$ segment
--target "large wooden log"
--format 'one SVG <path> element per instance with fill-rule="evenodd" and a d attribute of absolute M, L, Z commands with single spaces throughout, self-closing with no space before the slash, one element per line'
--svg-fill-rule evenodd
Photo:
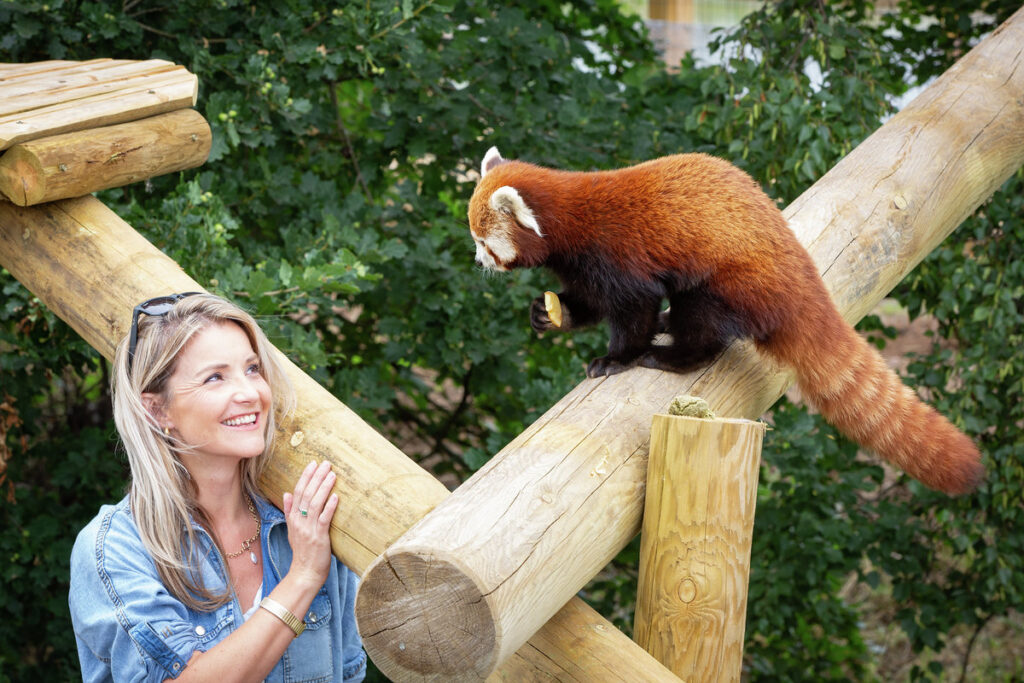
<path fill-rule="evenodd" d="M 684 681 L 740 681 L 755 507 L 764 424 L 747 420 L 699 418 L 656 414 L 652 420 L 650 452 L 642 530 L 634 634 L 635 640 Z"/>
<path fill-rule="evenodd" d="M 127 123 L 47 137 L 16 145 L 0 156 L 0 192 L 17 205 L 25 206 L 89 194 L 96 191 L 125 185 L 152 177 L 199 166 L 207 159 L 211 144 L 211 130 L 203 116 L 193 109 L 181 109 L 176 111 Z"/>
<path fill-rule="evenodd" d="M 94 197 L 84 197 L 24 208 L 0 200 L 0 263 L 105 357 L 111 359 L 117 342 L 127 333 L 133 306 L 146 298 L 175 291 L 198 291 L 204 288 Z M 298 407 L 293 417 L 280 425 L 278 447 L 260 486 L 273 502 L 292 488 L 303 466 L 312 459 L 330 460 L 339 476 L 335 488 L 342 502 L 331 525 L 332 551 L 351 568 L 360 574 L 391 542 L 449 494 L 445 487 L 401 452 L 291 362 L 283 358 L 297 391 Z M 576 597 L 567 603 L 550 625 L 513 656 L 494 678 L 511 682 L 563 680 L 622 682 L 636 675 L 643 681 L 672 681 L 676 678 L 653 658 Z"/>
<path fill-rule="evenodd" d="M 703 396 L 718 415 L 753 419 L 761 415 L 790 384 L 789 372 L 757 356 L 750 344 L 737 343 L 709 368 L 683 377 L 639 368 L 613 377 L 583 381 L 391 547 L 366 572 L 357 601 L 357 617 L 373 660 L 392 678 L 430 677 L 443 668 L 448 680 L 482 679 L 525 641 L 637 533 L 642 511 L 651 415 L 666 411 L 674 396 L 685 393 Z M 854 322 L 871 310 L 907 273 L 1024 162 L 1024 13 L 1021 9 L 787 208 L 784 215 L 818 266 L 835 301 L 847 319 Z M 430 659 L 409 662 L 402 649 L 435 650 Z M 455 629 L 465 635 L 456 643 L 446 636 Z"/>

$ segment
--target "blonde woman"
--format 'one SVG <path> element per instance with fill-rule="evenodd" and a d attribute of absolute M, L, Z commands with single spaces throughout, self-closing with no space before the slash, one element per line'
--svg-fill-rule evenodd
<path fill-rule="evenodd" d="M 70 605 L 84 681 L 99 681 L 359 681 L 365 676 L 365 657 L 354 619 L 356 575 L 331 556 L 328 529 L 338 502 L 332 491 L 335 476 L 327 462 L 307 466 L 279 510 L 260 497 L 256 483 L 270 451 L 276 413 L 289 411 L 293 402 L 292 390 L 267 340 L 251 316 L 226 300 L 208 294 L 186 293 L 154 298 L 135 306 L 130 335 L 120 343 L 115 356 L 113 388 L 115 421 L 131 466 L 130 494 L 116 505 L 104 505 L 95 519 L 80 532 L 72 552 Z"/>

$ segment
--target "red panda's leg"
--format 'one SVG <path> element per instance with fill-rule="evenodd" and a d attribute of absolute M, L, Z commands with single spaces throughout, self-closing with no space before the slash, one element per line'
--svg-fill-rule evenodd
<path fill-rule="evenodd" d="M 654 297 L 637 302 L 628 309 L 613 311 L 609 316 L 609 325 L 610 335 L 607 355 L 593 360 L 588 364 L 587 373 L 588 377 L 597 377 L 616 374 L 634 366 L 638 360 L 650 351 L 652 342 L 657 330 L 660 298 Z"/>
<path fill-rule="evenodd" d="M 740 317 L 723 302 L 703 287 L 674 294 L 670 299 L 670 310 L 660 316 L 659 329 L 672 335 L 671 343 L 664 346 L 655 346 L 640 362 L 641 366 L 677 372 L 689 371 L 709 364 L 735 338 L 749 335 Z"/>

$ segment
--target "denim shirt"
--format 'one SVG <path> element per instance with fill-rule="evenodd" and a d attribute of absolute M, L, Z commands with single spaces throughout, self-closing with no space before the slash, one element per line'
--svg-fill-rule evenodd
<path fill-rule="evenodd" d="M 71 558 L 69 603 L 84 681 L 161 681 L 179 676 L 195 651 L 207 651 L 243 624 L 244 611 L 234 593 L 231 600 L 210 612 L 192 610 L 169 593 L 160 580 L 154 561 L 143 545 L 126 498 L 115 505 L 105 505 L 76 538 Z M 266 679 L 274 683 L 360 681 L 365 677 L 366 658 L 353 614 L 358 577 L 336 559 L 325 582 L 304 616 L 305 631 L 292 642 Z M 269 595 L 290 567 L 292 554 L 283 513 L 258 497 L 254 501 L 262 521 L 261 540 L 263 555 L 263 595 Z M 207 532 L 193 522 L 199 541 L 200 572 L 207 588 L 216 591 L 228 586 L 225 564 Z"/>

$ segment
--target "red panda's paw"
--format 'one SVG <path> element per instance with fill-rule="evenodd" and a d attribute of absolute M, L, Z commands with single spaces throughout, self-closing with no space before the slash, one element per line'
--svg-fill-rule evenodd
<path fill-rule="evenodd" d="M 593 359 L 588 365 L 586 373 L 588 378 L 596 378 L 618 374 L 627 370 L 634 366 L 634 363 L 625 364 L 613 359 L 608 356 Z"/>
<path fill-rule="evenodd" d="M 546 306 L 544 296 L 538 296 L 531 302 L 530 317 L 531 326 L 536 332 L 541 333 L 553 329 L 558 329 L 558 326 L 552 321 Z M 565 327 L 564 320 L 562 327 Z"/>

